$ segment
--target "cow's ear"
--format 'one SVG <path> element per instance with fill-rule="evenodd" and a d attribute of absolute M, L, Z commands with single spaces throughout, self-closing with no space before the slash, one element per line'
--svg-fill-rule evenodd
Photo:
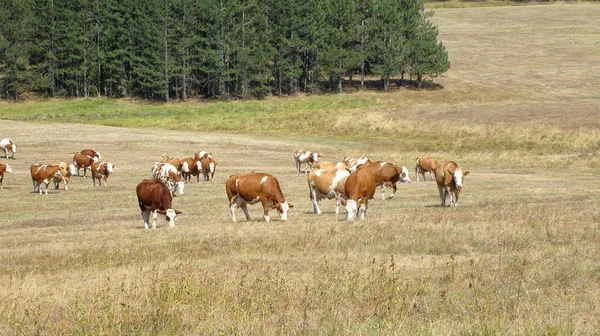
<path fill-rule="evenodd" d="M 467 176 L 468 174 L 469 176 L 470 171 L 467 171 L 463 173 L 463 177 Z"/>
<path fill-rule="evenodd" d="M 289 208 L 293 208 L 294 206 L 294 204 L 288 202 L 288 204 Z"/>
<path fill-rule="evenodd" d="M 166 215 L 166 210 L 157 210 L 157 213 L 164 215 Z"/>
<path fill-rule="evenodd" d="M 176 214 L 182 214 L 183 212 L 178 210 L 174 210 Z"/>

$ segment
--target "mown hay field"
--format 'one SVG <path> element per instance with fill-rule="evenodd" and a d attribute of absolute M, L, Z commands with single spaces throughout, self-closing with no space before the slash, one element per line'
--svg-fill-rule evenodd
<path fill-rule="evenodd" d="M 368 92 L 336 96 L 312 96 L 255 102 L 162 104 L 102 100 L 50 101 L 0 104 L 0 136 L 10 136 L 19 145 L 15 160 L 0 159 L 13 167 L 0 192 L 0 334 L 66 335 L 71 334 L 160 334 L 183 335 L 218 334 L 600 334 L 600 247 L 599 99 L 600 29 L 595 23 L 600 5 L 565 5 L 437 10 L 434 17 L 453 64 L 450 73 L 437 80 L 445 89 L 434 91 L 397 90 L 388 94 Z M 400 184 L 396 199 L 371 201 L 366 220 L 348 223 L 333 212 L 333 201 L 321 201 L 322 216 L 312 214 L 305 174 L 296 173 L 291 155 L 298 147 L 318 151 L 324 160 L 339 160 L 345 155 L 363 155 L 407 166 L 413 172 L 415 157 L 430 154 L 441 160 L 456 160 L 469 172 L 458 208 L 440 208 L 436 184 L 428 181 Z M 210 150 L 218 162 L 215 181 L 187 184 L 184 195 L 173 198 L 175 207 L 183 212 L 170 229 L 160 217 L 157 229 L 144 231 L 134 189 L 162 154 L 184 158 L 200 150 Z M 263 171 L 277 176 L 287 199 L 295 205 L 284 224 L 275 215 L 265 224 L 259 205 L 249 206 L 254 221 L 231 223 L 224 184 L 230 173 Z M 90 178 L 72 177 L 69 190 L 51 190 L 47 197 L 33 194 L 28 167 L 35 162 L 67 161 L 82 148 L 95 148 L 116 167 L 105 188 L 93 187 Z M 224 121 L 242 116 L 239 129 L 226 128 Z M 222 116 L 203 111 L 212 108 L 221 110 Z M 342 96 L 344 109 L 334 107 Z"/>

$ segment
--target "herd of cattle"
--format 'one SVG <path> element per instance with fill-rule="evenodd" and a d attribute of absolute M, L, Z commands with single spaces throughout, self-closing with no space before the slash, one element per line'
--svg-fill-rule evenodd
<path fill-rule="evenodd" d="M 406 167 L 399 167 L 388 162 L 380 161 L 373 162 L 365 157 L 346 156 L 341 162 L 321 162 L 317 153 L 298 149 L 294 154 L 294 160 L 297 172 L 302 172 L 302 164 L 309 168 L 307 179 L 314 214 L 322 214 L 318 202 L 323 199 L 335 199 L 336 203 L 335 214 L 339 213 L 340 203 L 346 208 L 346 220 L 364 219 L 370 201 L 374 196 L 377 186 L 381 187 L 381 199 L 385 199 L 385 186 L 391 187 L 393 191 L 389 198 L 394 197 L 397 190 L 397 182 L 410 183 L 409 173 Z M 136 192 L 145 227 L 149 228 L 150 213 L 154 216 L 152 226 L 156 227 L 157 214 L 163 214 L 169 225 L 174 227 L 174 217 L 181 212 L 172 208 L 172 198 L 176 192 L 183 195 L 185 184 L 190 182 L 193 175 L 199 182 L 201 173 L 205 181 L 213 180 L 217 163 L 210 152 L 199 151 L 192 157 L 183 159 L 173 158 L 163 155 L 161 162 L 157 162 L 151 169 L 151 179 L 145 179 L 137 185 Z M 268 173 L 248 173 L 231 175 L 225 183 L 232 221 L 236 222 L 235 209 L 242 208 L 247 220 L 251 219 L 247 209 L 247 204 L 261 203 L 264 211 L 263 219 L 270 222 L 269 209 L 276 209 L 282 221 L 287 221 L 287 211 L 295 205 L 286 201 L 277 179 Z M 90 149 L 85 149 L 78 153 L 74 154 L 72 163 L 56 162 L 49 164 L 40 164 L 36 163 L 31 166 L 31 174 L 34 192 L 42 194 L 42 186 L 48 192 L 48 185 L 52 180 L 57 190 L 61 181 L 67 191 L 71 175 L 81 176 L 79 172 L 83 167 L 83 177 L 90 168 L 93 185 L 106 186 L 108 178 L 115 167 L 112 163 L 103 161 L 100 153 Z M 421 175 L 425 181 L 425 173 L 430 173 L 430 180 L 436 179 L 442 206 L 446 206 L 446 197 L 450 197 L 449 206 L 457 206 L 464 178 L 469 172 L 463 172 L 460 166 L 452 161 L 440 163 L 431 157 L 422 157 L 416 159 L 415 172 L 418 182 Z M 7 138 L 2 138 L 0 142 L 5 158 L 11 153 L 13 160 L 17 145 Z M 8 164 L 0 163 L 0 190 L 5 173 L 11 173 L 12 169 Z"/>

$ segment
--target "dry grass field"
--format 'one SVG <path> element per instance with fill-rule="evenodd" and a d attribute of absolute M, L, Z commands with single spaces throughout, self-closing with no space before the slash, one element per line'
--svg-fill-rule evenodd
<path fill-rule="evenodd" d="M 388 94 L 365 92 L 345 96 L 353 108 L 302 111 L 294 117 L 303 125 L 271 124 L 269 129 L 258 129 L 252 116 L 240 131 L 204 124 L 202 117 L 189 116 L 188 124 L 176 124 L 151 122 L 123 127 L 126 120 L 106 118 L 82 120 L 88 124 L 71 123 L 52 114 L 53 102 L 0 103 L 0 122 L 0 136 L 9 136 L 19 145 L 15 160 L 0 159 L 15 170 L 5 177 L 0 202 L 0 335 L 223 335 L 474 334 L 479 335 L 600 334 L 600 117 L 600 25 L 600 5 L 562 5 L 456 9 L 438 9 L 434 18 L 451 58 L 452 70 L 438 81 L 445 89 L 436 91 L 398 90 Z M 291 155 L 299 147 L 319 152 L 324 160 L 339 160 L 345 155 L 363 155 L 407 166 L 412 174 L 416 156 L 432 155 L 441 160 L 456 160 L 469 172 L 458 208 L 440 208 L 435 182 L 415 182 L 400 185 L 396 199 L 372 201 L 365 221 L 348 223 L 334 213 L 333 201 L 321 201 L 322 215 L 313 215 L 305 175 L 296 173 Z M 218 162 L 215 181 L 187 184 L 184 195 L 174 197 L 174 207 L 183 211 L 171 229 L 160 216 L 155 230 L 144 230 L 135 194 L 136 183 L 150 176 L 150 167 L 163 153 L 183 158 L 201 150 L 210 150 Z M 285 223 L 274 214 L 270 223 L 263 222 L 259 204 L 248 207 L 254 221 L 231 223 L 224 184 L 230 173 L 264 171 L 276 175 L 288 200 L 294 204 Z M 82 148 L 95 148 L 116 167 L 106 187 L 93 187 L 90 178 L 73 177 L 68 191 L 52 189 L 47 197 L 33 194 L 28 167 L 35 162 L 67 161 Z M 301 97 L 292 104 L 308 106 L 330 97 Z M 194 103 L 150 106 L 154 109 L 194 109 Z M 260 102 L 275 107 L 293 103 L 288 99 Z M 47 119 L 28 117 L 43 109 Z M 245 106 L 242 101 L 227 106 Z"/>

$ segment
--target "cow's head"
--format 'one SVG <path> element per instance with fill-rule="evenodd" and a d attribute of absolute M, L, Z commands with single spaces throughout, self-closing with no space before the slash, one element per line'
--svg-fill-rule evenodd
<path fill-rule="evenodd" d="M 158 213 L 165 215 L 165 219 L 168 223 L 169 226 L 175 226 L 175 224 L 174 220 L 177 214 L 181 214 L 183 212 L 173 209 L 170 208 L 166 210 L 157 210 L 157 214 Z"/>
<path fill-rule="evenodd" d="M 410 176 L 409 178 L 409 173 L 408 169 L 404 166 L 399 170 L 399 181 L 405 183 L 411 183 Z"/>
<path fill-rule="evenodd" d="M 5 173 L 11 173 L 13 172 L 11 167 L 7 164 L 6 165 Z"/>
<path fill-rule="evenodd" d="M 189 173 L 190 171 L 189 165 L 187 161 L 184 161 L 182 165 L 182 172 Z"/>
<path fill-rule="evenodd" d="M 102 157 L 100 152 L 96 152 L 96 155 L 99 161 L 100 159 L 101 161 Z"/>
<path fill-rule="evenodd" d="M 184 191 L 185 183 L 184 181 L 179 181 L 175 183 L 177 184 L 176 185 L 177 191 L 178 191 L 180 195 L 184 195 Z"/>
<path fill-rule="evenodd" d="M 354 200 L 347 200 L 346 205 L 346 218 L 344 218 L 348 221 L 354 221 L 356 218 L 358 211 L 358 205 L 356 201 Z"/>
<path fill-rule="evenodd" d="M 75 165 L 74 164 L 70 164 L 69 167 L 69 173 L 72 175 L 77 175 L 77 169 Z"/>
<path fill-rule="evenodd" d="M 209 166 L 209 170 L 211 174 L 214 174 L 215 172 L 216 162 L 215 160 L 211 158 L 210 161 Z"/>
<path fill-rule="evenodd" d="M 13 153 L 16 153 L 17 149 L 16 143 L 15 145 L 12 141 L 11 141 L 9 145 L 10 145 L 10 148 Z"/>
<path fill-rule="evenodd" d="M 318 162 L 318 154 L 313 152 L 312 154 L 312 158 L 313 162 Z"/>
<path fill-rule="evenodd" d="M 287 219 L 287 213 L 289 209 L 294 207 L 294 205 L 293 204 L 286 201 L 282 203 L 280 203 L 274 204 L 273 207 L 275 210 L 276 208 L 278 212 L 282 221 L 286 221 Z"/>
<path fill-rule="evenodd" d="M 456 206 L 458 203 L 458 198 L 463 186 L 464 179 L 470 172 L 468 171 L 464 172 L 459 168 L 458 168 L 454 171 L 453 176 L 453 180 L 455 185 L 456 185 L 455 198 L 454 202 Z"/>

